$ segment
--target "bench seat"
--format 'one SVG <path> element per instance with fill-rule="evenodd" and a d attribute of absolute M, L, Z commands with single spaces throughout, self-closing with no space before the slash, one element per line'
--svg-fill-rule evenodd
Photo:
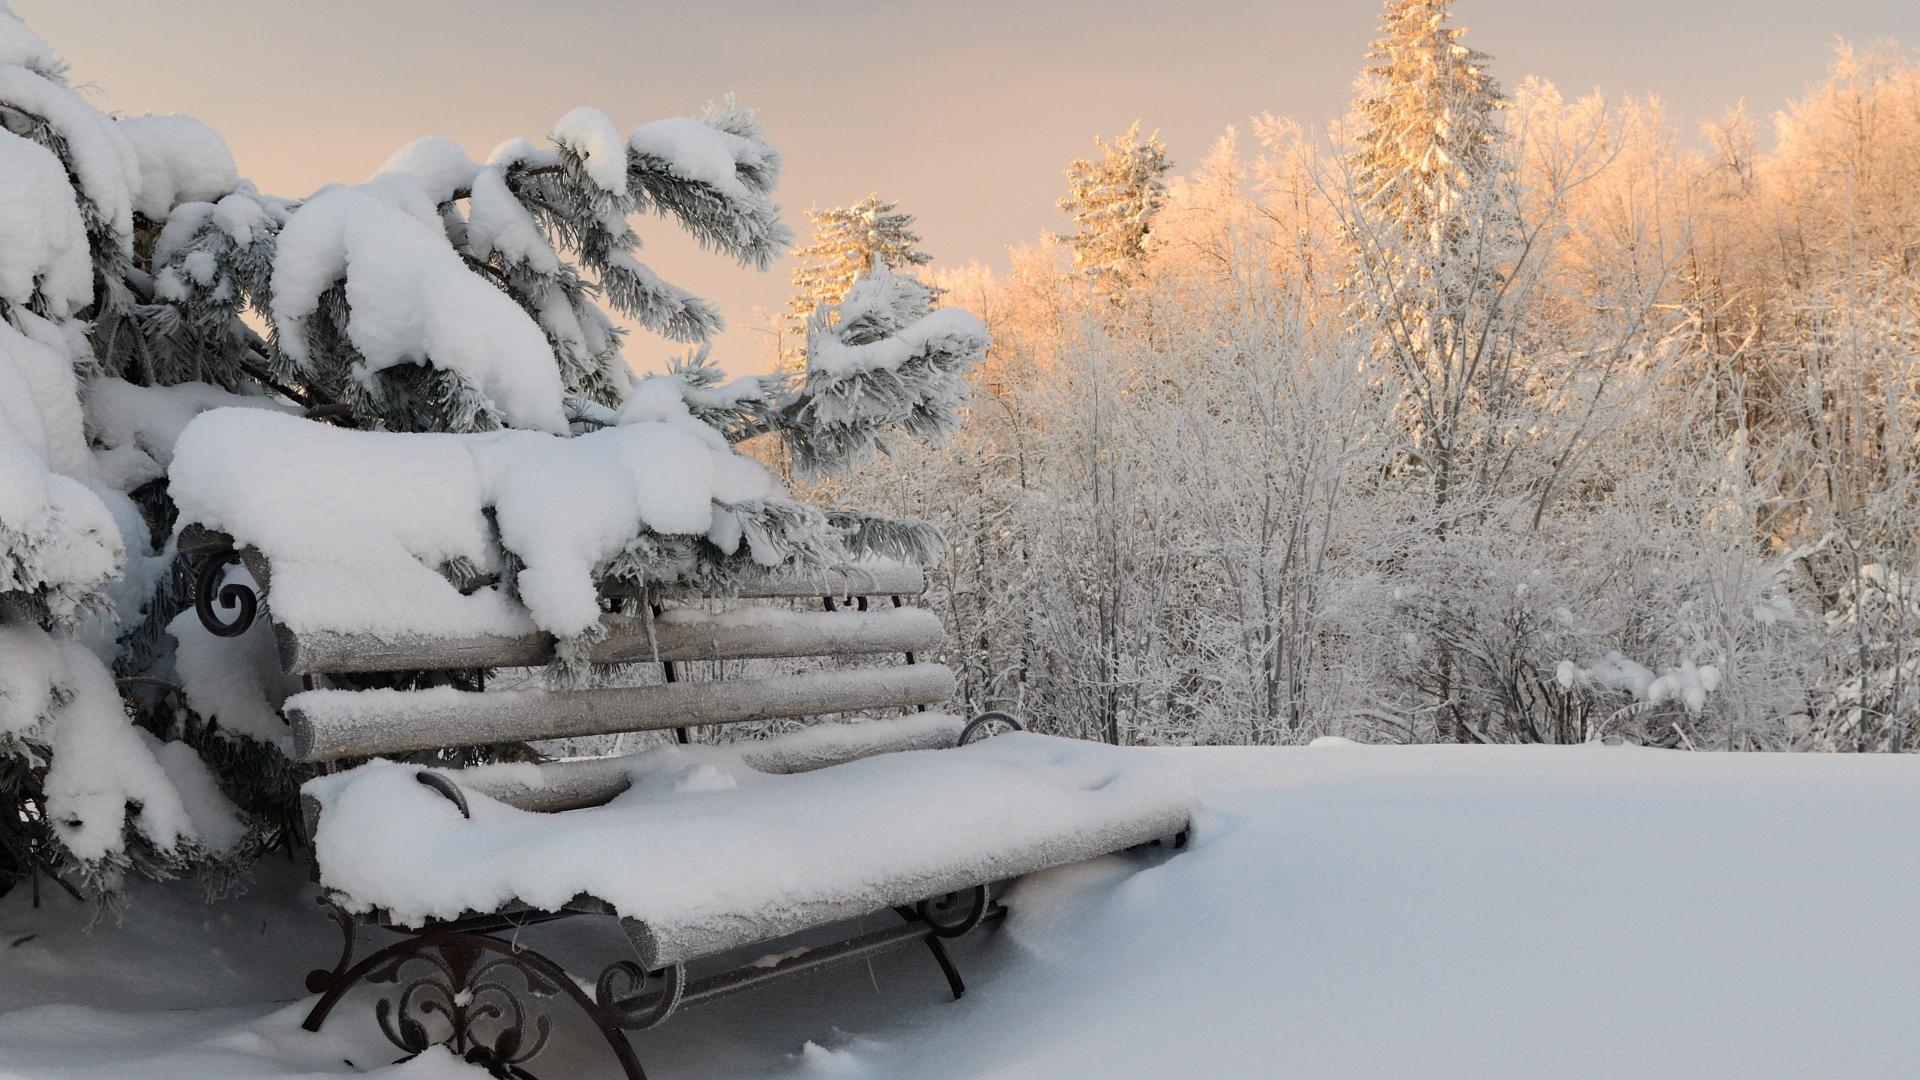
<path fill-rule="evenodd" d="M 662 747 L 626 758 L 627 788 L 603 805 L 544 814 L 518 809 L 463 783 L 471 816 L 417 778 L 421 767 L 380 761 L 308 782 L 305 791 L 318 805 L 315 851 L 321 883 L 341 906 L 408 925 L 518 907 L 557 912 L 588 898 L 620 917 L 645 968 L 679 964 L 821 925 L 1175 836 L 1189 827 L 1196 803 L 1184 777 L 1147 753 L 1028 733 L 1011 733 L 956 749 L 904 751 L 782 776 L 753 769 L 740 752 L 724 746 Z M 494 785 L 517 769 L 522 787 L 539 788 L 538 766 L 495 766 L 485 774 Z"/>

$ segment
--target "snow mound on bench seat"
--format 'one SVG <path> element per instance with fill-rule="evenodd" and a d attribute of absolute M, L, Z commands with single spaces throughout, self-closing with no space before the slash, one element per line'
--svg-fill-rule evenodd
<path fill-rule="evenodd" d="M 217 409 L 194 418 L 177 442 L 168 476 L 182 520 L 227 533 L 268 557 L 273 620 L 287 630 L 368 633 L 390 640 L 493 634 L 512 636 L 543 630 L 565 641 L 597 626 L 596 573 L 643 533 L 703 538 L 727 556 L 739 551 L 761 565 L 778 565 L 788 549 L 756 525 L 742 531 L 741 507 L 784 501 L 777 484 L 763 466 L 733 452 L 722 437 L 681 408 L 569 439 L 520 429 L 469 435 L 349 431 L 298 418 L 245 409 Z M 499 582 L 463 594 L 440 570 L 462 559 L 489 576 L 505 573 L 510 554 L 518 559 L 517 602 Z"/>
<path fill-rule="evenodd" d="M 1195 805 L 1188 779 L 1149 752 L 1016 732 L 958 749 L 899 752 L 787 776 L 757 772 L 726 747 L 668 747 L 633 758 L 631 787 L 604 806 L 550 814 L 523 812 L 476 793 L 468 795 L 472 820 L 415 778 L 419 767 L 380 761 L 311 781 L 303 789 L 321 808 L 314 840 L 322 885 L 355 911 L 377 910 L 408 926 L 514 904 L 558 910 L 583 893 L 611 905 L 622 917 L 645 925 L 634 933 L 645 964 L 690 959 L 832 921 L 1125 848 L 1187 829 Z"/>

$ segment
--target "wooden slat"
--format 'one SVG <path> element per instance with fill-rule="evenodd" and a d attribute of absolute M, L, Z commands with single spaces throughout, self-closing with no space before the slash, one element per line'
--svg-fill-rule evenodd
<path fill-rule="evenodd" d="M 925 593 L 928 583 L 921 567 L 904 564 L 878 564 L 840 572 L 826 572 L 799 577 L 757 577 L 743 580 L 730 595 L 741 598 L 794 598 L 829 597 L 841 598 L 887 596 L 916 597 Z M 681 592 L 668 588 L 661 591 L 669 601 L 680 595 L 689 596 L 705 595 L 692 590 Z"/>
<path fill-rule="evenodd" d="M 679 608 L 654 621 L 650 640 L 644 618 L 606 616 L 607 636 L 588 651 L 595 663 L 865 655 L 936 651 L 944 640 L 938 616 L 919 608 L 878 608 L 870 611 L 802 612 L 756 607 L 722 613 Z M 367 634 L 290 631 L 277 626 L 283 667 L 291 674 L 331 674 L 537 666 L 553 659 L 554 638 L 542 632 L 518 636 L 477 635 L 461 638 L 398 640 Z"/>
<path fill-rule="evenodd" d="M 582 690 L 523 690 L 471 692 L 445 688 L 417 691 L 387 690 L 313 690 L 291 696 L 283 709 L 294 734 L 296 758 L 312 762 L 362 755 L 392 754 L 470 744 L 559 738 L 935 704 L 949 699 L 955 687 L 953 672 L 939 664 L 914 664 L 745 679 Z"/>

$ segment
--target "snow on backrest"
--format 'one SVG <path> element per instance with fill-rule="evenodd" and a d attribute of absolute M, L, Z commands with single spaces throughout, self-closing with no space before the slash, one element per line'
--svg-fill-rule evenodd
<path fill-rule="evenodd" d="M 710 545 L 717 557 L 741 556 L 764 566 L 794 565 L 793 545 L 777 543 L 761 521 L 743 533 L 740 519 L 771 503 L 800 528 L 819 513 L 786 501 L 764 467 L 733 452 L 721 436 L 689 417 L 647 418 L 572 438 L 519 430 L 467 435 L 352 431 L 258 410 L 220 409 L 196 417 L 179 439 L 169 475 L 181 522 L 230 534 L 238 545 L 258 550 L 271 565 L 270 602 L 275 623 L 292 632 L 362 633 L 397 640 L 547 631 L 563 642 L 597 630 L 600 614 L 596 573 L 640 537 L 681 538 Z M 441 570 L 458 561 L 477 569 L 481 585 L 464 594 Z"/>

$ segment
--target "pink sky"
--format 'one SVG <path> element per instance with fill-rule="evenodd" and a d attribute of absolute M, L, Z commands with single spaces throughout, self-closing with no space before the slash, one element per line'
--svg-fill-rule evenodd
<path fill-rule="evenodd" d="M 14 9 L 71 61 L 75 81 L 96 85 L 102 105 L 122 112 L 187 112 L 212 124 L 228 138 L 243 173 L 276 194 L 301 195 L 326 182 L 361 180 L 397 147 L 425 134 L 453 137 L 477 157 L 511 135 L 539 136 L 571 106 L 594 103 L 625 127 L 690 110 L 727 92 L 760 109 L 788 163 L 779 195 L 791 226 L 804 228 L 803 208 L 852 202 L 872 189 L 914 211 L 937 265 L 1004 264 L 1004 246 L 1065 225 L 1056 207 L 1064 164 L 1137 118 L 1163 132 L 1178 170 L 1193 162 L 1222 129 L 1266 110 L 1318 126 L 1341 111 L 1375 23 L 1374 0 L 1244 3 L 1233 0 L 1020 2 L 621 3 L 589 0 L 541 4 L 520 0 L 197 0 L 175 3 L 122 0 L 12 0 Z M 1920 40 L 1920 3 L 1901 0 L 1459 0 L 1455 15 L 1509 87 L 1529 73 L 1549 77 L 1565 91 L 1657 92 L 1688 125 L 1743 97 L 1757 114 L 1773 111 L 1822 73 L 1833 38 Z M 662 222 L 639 226 L 654 269 L 721 304 L 734 326 L 715 346 L 722 365 L 741 373 L 762 367 L 765 341 L 741 328 L 785 304 L 787 261 L 762 275 L 703 252 Z M 644 370 L 679 347 L 636 334 L 628 358 Z"/>

